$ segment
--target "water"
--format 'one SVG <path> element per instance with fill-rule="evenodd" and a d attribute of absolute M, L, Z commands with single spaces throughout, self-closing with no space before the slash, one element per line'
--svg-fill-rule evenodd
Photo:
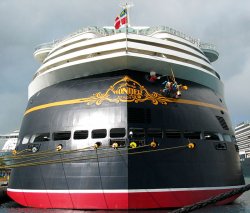
<path fill-rule="evenodd" d="M 233 204 L 221 206 L 212 206 L 202 209 L 193 212 L 198 213 L 250 213 L 250 191 L 247 191 L 236 200 Z M 12 201 L 10 201 L 0 205 L 0 213 L 94 213 L 92 212 L 101 213 L 117 213 L 118 211 L 93 211 L 73 210 L 69 210 L 47 209 L 38 209 L 21 207 L 21 206 Z M 139 210 L 137 211 L 129 211 L 131 213 L 162 213 L 169 212 L 166 210 L 146 210 L 148 211 L 143 210 Z M 250 177 L 245 177 L 246 184 L 250 184 Z M 128 211 L 119 211 L 119 212 L 123 213 Z"/>

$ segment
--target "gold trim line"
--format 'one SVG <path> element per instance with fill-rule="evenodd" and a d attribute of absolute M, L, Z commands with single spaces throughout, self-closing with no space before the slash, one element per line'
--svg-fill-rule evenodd
<path fill-rule="evenodd" d="M 166 97 L 156 92 L 149 92 L 146 88 L 136 81 L 127 76 L 126 76 L 121 79 L 117 81 L 107 89 L 105 93 L 98 92 L 89 97 L 62 101 L 55 102 L 44 104 L 37 106 L 31 108 L 25 111 L 24 116 L 32 112 L 52 107 L 68 105 L 75 104 L 85 103 L 88 105 L 97 104 L 95 105 L 100 105 L 105 101 L 113 103 L 127 103 L 131 102 L 136 103 L 142 103 L 147 101 L 152 103 L 154 105 L 163 104 L 161 105 L 166 105 L 169 103 L 174 103 L 194 105 L 199 106 L 211 108 L 220 110 L 227 111 L 225 108 L 212 104 L 202 102 L 198 101 L 188 100 L 180 98 L 179 99 L 171 98 Z"/>

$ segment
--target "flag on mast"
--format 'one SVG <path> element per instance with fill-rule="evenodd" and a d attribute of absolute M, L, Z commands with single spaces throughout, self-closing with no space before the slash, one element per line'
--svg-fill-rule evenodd
<path fill-rule="evenodd" d="M 122 26 L 128 23 L 127 16 L 127 9 L 125 9 L 127 8 L 123 9 L 121 13 L 116 17 L 115 21 L 114 26 L 116 30 L 120 28 Z"/>

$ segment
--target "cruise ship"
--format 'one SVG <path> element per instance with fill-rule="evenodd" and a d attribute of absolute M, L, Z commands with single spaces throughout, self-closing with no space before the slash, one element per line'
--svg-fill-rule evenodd
<path fill-rule="evenodd" d="M 240 157 L 243 173 L 245 177 L 250 177 L 250 123 L 248 122 L 240 122 L 235 128 L 235 135 L 238 147 L 239 147 L 239 151 Z"/>
<path fill-rule="evenodd" d="M 214 45 L 206 43 L 167 26 L 150 27 L 131 26 L 120 21 L 118 27 L 87 27 L 59 40 L 40 45 L 34 52 L 34 57 L 42 64 L 36 72 L 28 88 L 28 102 L 21 127 L 16 152 L 16 160 L 9 166 L 13 168 L 7 194 L 15 201 L 24 206 L 39 208 L 85 209 L 108 209 L 112 210 L 173 208 L 182 207 L 240 187 L 245 184 L 240 165 L 239 150 L 234 138 L 234 133 L 224 98 L 223 84 L 218 73 L 211 64 L 218 59 L 219 54 Z M 220 203 L 224 204 L 232 202 L 237 195 Z"/>
<path fill-rule="evenodd" d="M 18 140 L 19 130 L 17 130 L 9 134 L 0 134 L 0 149 L 1 153 L 8 152 L 13 151 L 11 150 L 15 150 L 16 146 Z"/>
<path fill-rule="evenodd" d="M 9 134 L 0 134 L 0 167 L 2 166 L 2 159 L 5 157 L 3 156 L 7 156 L 11 155 L 12 151 L 15 150 L 16 146 L 18 140 L 19 130 L 17 130 Z M 10 174 L 11 169 L 0 168 L 0 186 L 4 186 L 8 185 L 8 181 Z M 0 192 L 0 196 L 1 198 L 1 194 Z"/>

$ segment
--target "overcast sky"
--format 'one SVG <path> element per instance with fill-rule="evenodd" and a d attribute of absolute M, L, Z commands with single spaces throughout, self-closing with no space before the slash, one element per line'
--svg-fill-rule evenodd
<path fill-rule="evenodd" d="M 37 69 L 39 68 L 39 64 L 33 57 L 34 48 L 39 44 L 61 38 L 84 27 L 91 26 L 108 26 L 113 25 L 115 17 L 121 10 L 119 4 L 125 1 L 113 0 L 44 0 L 40 1 L 34 0 L 0 0 L 0 80 L 0 133 L 8 133 L 20 128 L 23 115 L 27 102 L 27 87 Z M 242 121 L 250 120 L 250 81 L 250 0 L 211 0 L 207 1 L 201 0 L 133 0 L 134 6 L 131 11 L 131 25 L 148 26 L 154 26 L 165 25 L 181 31 L 202 41 L 216 44 L 218 50 L 220 54 L 219 59 L 214 65 L 216 71 L 220 74 L 225 87 L 226 102 L 230 113 L 233 125 L 237 124 Z"/>

